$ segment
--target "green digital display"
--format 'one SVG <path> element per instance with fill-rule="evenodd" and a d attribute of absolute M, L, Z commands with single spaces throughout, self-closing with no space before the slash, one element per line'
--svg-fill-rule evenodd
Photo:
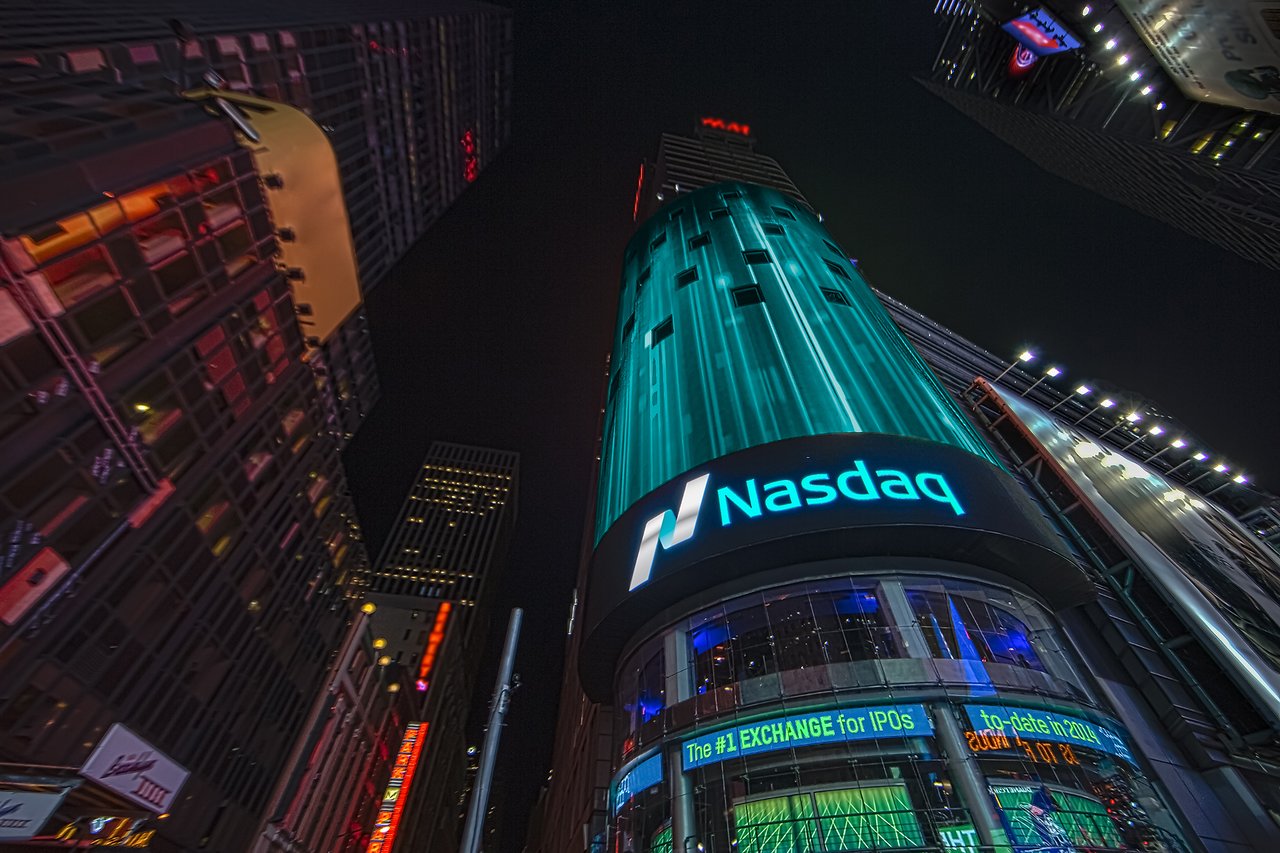
<path fill-rule="evenodd" d="M 736 803 L 733 809 L 738 853 L 761 853 L 875 850 L 923 847 L 925 840 L 906 786 L 900 783 L 804 793 Z"/>
<path fill-rule="evenodd" d="M 921 438 L 958 447 L 997 465 L 996 459 L 814 215 L 781 193 L 755 185 L 732 183 L 703 188 L 666 206 L 640 227 L 626 253 L 604 426 L 596 539 L 637 499 L 697 466 L 730 453 L 788 438 L 839 433 L 874 433 Z"/>

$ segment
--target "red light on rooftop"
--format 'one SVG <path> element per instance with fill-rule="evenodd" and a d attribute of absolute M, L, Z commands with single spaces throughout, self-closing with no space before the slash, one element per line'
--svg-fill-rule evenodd
<path fill-rule="evenodd" d="M 735 122 L 726 122 L 724 119 L 712 117 L 703 117 L 701 120 L 701 126 L 721 130 L 746 136 L 750 136 L 750 126 L 747 124 L 742 124 Z"/>

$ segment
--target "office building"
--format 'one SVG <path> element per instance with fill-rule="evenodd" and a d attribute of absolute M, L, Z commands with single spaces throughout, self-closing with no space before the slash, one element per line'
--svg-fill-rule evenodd
<path fill-rule="evenodd" d="M 1055 390 L 874 292 L 806 207 L 778 190 L 730 180 L 677 195 L 640 224 L 626 252 L 603 435 L 592 553 L 585 565 L 569 641 L 577 672 L 567 677 L 562 723 L 533 851 L 969 850 L 973 849 L 1252 850 L 1275 836 L 1276 704 L 1276 556 L 1216 504 L 1240 484 L 1198 460 L 1186 443 L 1172 449 L 1094 399 Z M 592 718 L 610 717 L 607 788 L 593 771 L 604 732 Z"/>
<path fill-rule="evenodd" d="M 276 268 L 277 235 L 265 177 L 223 118 L 175 95 L 71 74 L 8 81 L 0 113 L 7 139 L 0 157 L 0 190 L 9 201 L 0 215 L 0 358 L 5 410 L 0 486 L 7 550 L 0 576 L 0 798 L 44 794 L 49 810 L 5 840 L 77 841 L 118 844 L 166 849 L 248 850 L 261 813 L 352 616 L 338 581 L 369 564 L 302 331 L 294 287 Z"/>
<path fill-rule="evenodd" d="M 0 78 L 72 74 L 102 81 L 121 81 L 171 93 L 201 87 L 209 70 L 222 77 L 229 91 L 289 104 L 306 112 L 327 135 L 337 161 L 361 287 L 374 287 L 501 150 L 509 139 L 512 78 L 512 17 L 507 9 L 460 0 L 413 3 L 390 0 L 373 3 L 256 2 L 239 0 L 196 6 L 174 0 L 117 0 L 108 4 L 74 0 L 27 0 L 0 7 Z M 358 307 L 323 341 L 309 360 L 326 392 L 326 425 L 343 445 L 381 396 L 363 307 Z"/>
<path fill-rule="evenodd" d="M 1142 0 L 1107 0 L 1103 2 L 1052 2 L 1028 6 L 990 0 L 941 0 L 935 8 L 940 36 L 933 67 L 922 82 L 925 87 L 1049 172 L 1271 269 L 1280 269 L 1280 87 L 1272 77 L 1280 56 L 1274 19 L 1256 3 L 1173 4 Z M 1052 208 L 1053 198 L 1021 200 L 1039 207 Z M 1207 43 L 1221 46 L 1217 51 L 1196 46 Z"/>
<path fill-rule="evenodd" d="M 289 763 L 279 778 L 263 813 L 259 834 L 251 849 L 256 853 L 365 853 L 371 846 L 394 841 L 398 822 L 394 803 L 387 809 L 383 801 L 412 793 L 429 725 L 421 721 L 406 668 L 394 665 L 385 653 L 386 639 L 374 636 L 368 607 L 357 615 L 331 663 L 323 690 L 315 697 L 305 721 L 296 732 Z"/>
<path fill-rule="evenodd" d="M 510 536 L 518 511 L 519 453 L 438 441 L 432 443 L 385 544 L 377 567 L 352 579 L 354 593 L 377 606 L 372 623 L 390 663 L 404 669 L 426 730 L 414 787 L 404 801 L 394 849 L 441 853 L 458 849 L 463 815 L 458 806 L 468 786 L 469 716 L 490 619 L 490 601 L 496 574 L 504 567 Z"/>

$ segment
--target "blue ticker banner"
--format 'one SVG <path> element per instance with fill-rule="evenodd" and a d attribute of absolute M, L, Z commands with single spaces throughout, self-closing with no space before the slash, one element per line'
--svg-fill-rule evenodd
<path fill-rule="evenodd" d="M 1106 728 L 1079 718 L 1045 710 L 996 705 L 971 704 L 963 706 L 974 730 L 997 732 L 1007 736 L 1017 735 L 1036 740 L 1050 741 L 1095 749 L 1135 763 L 1134 759 L 1123 738 L 1118 734 Z"/>
<path fill-rule="evenodd" d="M 637 794 L 662 782 L 663 778 L 662 756 L 660 752 L 656 753 L 634 765 L 621 776 L 613 787 L 611 794 L 612 807 L 614 815 Z"/>
<path fill-rule="evenodd" d="M 737 757 L 799 747 L 842 742 L 933 735 L 933 727 L 922 704 L 898 704 L 890 705 L 827 710 L 767 719 L 720 730 L 684 741 L 681 746 L 683 770 L 687 771 Z"/>

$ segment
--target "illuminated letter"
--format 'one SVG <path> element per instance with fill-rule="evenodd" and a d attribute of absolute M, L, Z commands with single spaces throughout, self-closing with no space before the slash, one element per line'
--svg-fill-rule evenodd
<path fill-rule="evenodd" d="M 941 474 L 922 473 L 915 476 L 916 485 L 924 496 L 934 501 L 949 504 L 957 516 L 965 515 L 965 511 L 961 506 L 951 490 L 945 479 Z M 936 491 L 930 488 L 930 483 L 936 484 Z"/>
<path fill-rule="evenodd" d="M 823 483 L 830 479 L 828 474 L 823 473 L 806 476 L 801 482 L 802 487 L 809 493 L 816 493 L 818 497 L 810 497 L 805 500 L 808 505 L 815 505 L 828 503 L 834 501 L 838 495 L 836 489 Z"/>
<path fill-rule="evenodd" d="M 728 505 L 730 501 L 749 517 L 753 518 L 758 517 L 762 514 L 759 498 L 756 488 L 756 483 L 755 479 L 749 479 L 746 483 L 749 498 L 749 502 L 744 500 L 727 487 L 722 487 L 717 491 L 722 526 L 728 527 L 731 522 Z"/>
<path fill-rule="evenodd" d="M 765 507 L 771 511 L 783 511 L 801 507 L 801 501 L 795 483 L 789 480 L 780 480 L 764 484 L 763 488 L 765 492 Z M 769 492 L 772 487 L 777 489 L 771 494 Z"/>
<path fill-rule="evenodd" d="M 895 499 L 919 500 L 920 496 L 912 484 L 911 479 L 903 472 L 890 469 L 882 469 L 875 472 L 877 476 L 884 478 L 879 484 L 880 489 L 885 497 Z"/>
<path fill-rule="evenodd" d="M 867 500 L 876 500 L 880 497 L 877 491 L 865 464 L 862 460 L 857 460 L 854 465 L 854 469 L 840 474 L 837 480 L 837 485 L 842 493 L 851 499 L 860 501 Z M 849 480 L 856 477 L 862 481 L 865 491 L 856 492 L 849 485 Z"/>
<path fill-rule="evenodd" d="M 709 475 L 705 474 L 686 483 L 677 516 L 668 510 L 650 519 L 645 526 L 628 590 L 633 590 L 649 580 L 654 559 L 659 545 L 666 549 L 692 538 Z"/>

